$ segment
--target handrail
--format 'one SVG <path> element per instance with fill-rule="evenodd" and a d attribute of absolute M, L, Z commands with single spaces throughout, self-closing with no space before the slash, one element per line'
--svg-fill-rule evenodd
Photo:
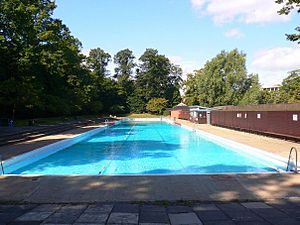
<path fill-rule="evenodd" d="M 3 165 L 2 156 L 1 154 L 0 156 L 0 161 L 2 173 L 4 175 L 5 174 Z"/>
<path fill-rule="evenodd" d="M 291 155 L 293 151 L 294 150 L 296 154 L 296 161 L 295 168 L 294 172 L 297 173 L 298 173 L 298 164 L 297 166 L 298 162 L 298 157 L 297 148 L 293 147 L 290 149 L 289 157 L 287 165 L 286 171 L 288 171 L 289 165 L 291 161 L 290 162 L 291 158 Z"/>

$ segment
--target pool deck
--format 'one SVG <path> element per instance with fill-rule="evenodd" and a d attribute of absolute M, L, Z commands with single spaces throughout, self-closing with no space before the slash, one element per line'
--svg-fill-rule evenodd
<path fill-rule="evenodd" d="M 22 203 L 26 202 L 33 203 L 78 203 L 123 202 L 168 201 L 175 202 L 180 200 L 198 202 L 221 202 L 236 201 L 240 202 L 251 201 L 267 201 L 271 199 L 292 199 L 298 202 L 300 201 L 300 174 L 237 174 L 235 175 L 182 175 L 160 176 L 15 176 L 11 175 L 5 176 L 0 176 L 0 203 Z M 300 145 L 292 142 L 216 127 L 205 125 L 195 125 L 201 130 L 280 155 L 287 158 L 290 147 L 294 146 L 300 149 Z M 0 147 L 0 153 L 9 158 L 15 155 L 64 139 L 73 137 L 95 127 L 85 127 L 76 130 L 65 132 L 60 135 L 52 135 L 35 140 L 9 146 Z M 182 121 L 187 125 L 194 126 L 186 121 Z"/>
<path fill-rule="evenodd" d="M 284 158 L 288 159 L 289 154 L 291 147 L 295 147 L 300 150 L 300 143 L 298 143 L 291 141 L 259 135 L 251 133 L 224 128 L 205 124 L 194 124 L 188 121 L 184 120 L 176 120 L 181 124 L 204 131 L 209 133 L 241 143 L 256 148 L 278 155 Z M 300 162 L 300 158 L 298 161 Z"/>

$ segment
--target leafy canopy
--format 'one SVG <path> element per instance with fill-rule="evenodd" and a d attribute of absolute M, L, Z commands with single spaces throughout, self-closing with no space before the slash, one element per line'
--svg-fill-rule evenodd
<path fill-rule="evenodd" d="M 166 99 L 162 98 L 154 98 L 148 101 L 150 102 L 147 103 L 147 107 L 146 107 L 148 111 L 155 113 L 157 113 L 161 114 L 164 108 L 165 109 L 167 107 L 167 103 L 168 101 Z"/>
<path fill-rule="evenodd" d="M 300 13 L 300 0 L 276 0 L 275 2 L 279 4 L 284 4 L 284 6 L 277 12 L 281 15 L 287 15 L 291 13 L 295 8 L 297 12 Z M 286 34 L 288 40 L 296 42 L 294 41 L 297 41 L 299 45 L 300 43 L 300 26 L 299 26 L 294 29 L 299 33 L 291 34 Z"/>

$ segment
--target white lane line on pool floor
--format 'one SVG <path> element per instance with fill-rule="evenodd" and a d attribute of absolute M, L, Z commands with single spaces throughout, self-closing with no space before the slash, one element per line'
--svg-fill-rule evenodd
<path fill-rule="evenodd" d="M 131 128 L 128 133 L 123 140 L 121 146 L 120 144 L 118 148 L 114 148 L 114 150 L 118 150 L 120 149 L 129 138 L 129 137 L 133 130 L 136 125 L 136 123 L 134 123 L 134 124 Z M 98 175 L 99 173 L 100 175 L 104 173 L 105 171 L 110 165 L 113 159 L 113 155 L 114 155 L 116 154 L 111 154 L 111 158 L 110 156 L 108 163 L 102 167 L 103 168 L 99 171 Z M 117 151 L 113 151 L 115 152 Z"/>
<path fill-rule="evenodd" d="M 154 129 L 158 134 L 159 135 L 161 139 L 163 144 L 168 148 L 166 149 L 170 149 L 171 150 L 168 145 L 164 138 L 158 130 L 159 129 Z M 178 163 L 182 168 L 184 168 L 183 164 L 181 162 L 178 158 L 177 156 L 173 156 Z"/>

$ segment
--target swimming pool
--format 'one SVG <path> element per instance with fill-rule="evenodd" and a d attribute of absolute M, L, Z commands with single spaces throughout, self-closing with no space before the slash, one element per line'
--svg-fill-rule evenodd
<path fill-rule="evenodd" d="M 39 160 L 12 171 L 9 173 L 16 174 L 70 175 L 76 174 L 89 175 L 113 175 L 178 174 L 204 174 L 227 173 L 275 172 L 283 167 L 274 161 L 270 161 L 256 156 L 251 151 L 229 145 L 213 140 L 208 136 L 182 127 L 161 121 L 153 122 L 146 122 L 124 121 L 95 133 L 93 136 L 86 138 L 77 143 Z"/>

